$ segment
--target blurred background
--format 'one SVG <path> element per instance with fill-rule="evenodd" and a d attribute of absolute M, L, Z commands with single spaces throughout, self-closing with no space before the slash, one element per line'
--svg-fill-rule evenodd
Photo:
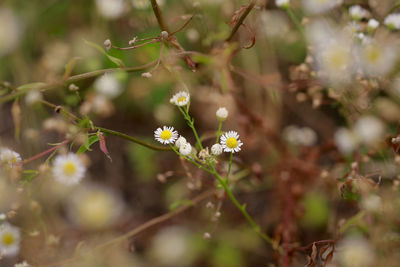
<path fill-rule="evenodd" d="M 114 136 L 105 136 L 111 162 L 97 143 L 79 157 L 87 169 L 84 180 L 78 186 L 66 186 L 53 180 L 49 156 L 30 161 L 21 168 L 3 168 L 0 174 L 0 212 L 7 217 L 2 219 L 19 228 L 21 241 L 16 254 L 0 258 L 0 266 L 7 267 L 25 261 L 33 266 L 125 266 L 398 266 L 399 254 L 399 147 L 400 89 L 398 53 L 400 20 L 394 17 L 387 20 L 389 13 L 396 13 L 396 1 L 277 1 L 259 0 L 231 42 L 225 42 L 234 24 L 250 2 L 242 0 L 159 0 L 160 9 L 171 33 L 191 21 L 175 35 L 183 50 L 168 46 L 152 43 L 132 50 L 106 49 L 103 44 L 108 38 L 114 47 L 128 47 L 131 40 L 159 36 L 161 31 L 149 0 L 1 0 L 0 8 L 0 145 L 17 151 L 23 159 L 28 159 L 72 136 L 76 137 L 73 144 L 61 147 L 57 153 L 76 152 L 88 137 L 77 133 L 69 118 L 46 105 L 43 100 L 62 107 L 81 118 L 90 118 L 94 125 L 118 131 L 155 145 L 153 133 L 156 128 L 165 125 L 174 127 L 194 145 L 194 136 L 176 107 L 168 102 L 175 92 L 188 89 L 191 96 L 190 112 L 206 147 L 213 145 L 218 123 L 215 113 L 220 106 L 230 111 L 222 130 L 236 130 L 244 144 L 240 153 L 235 154 L 232 169 L 233 191 L 264 231 L 282 245 L 283 251 L 275 251 L 254 232 L 238 210 L 220 190 L 210 194 L 190 209 L 122 241 L 97 250 L 91 250 L 156 217 L 188 204 L 193 197 L 217 187 L 214 178 L 170 152 L 153 150 Z M 134 71 L 121 68 L 121 62 L 127 67 L 138 67 L 160 59 L 160 65 Z M 222 156 L 217 164 L 226 173 L 228 157 Z M 15 98 L 6 98 L 25 89 L 27 93 Z M 64 78 L 73 77 L 73 82 L 60 83 Z M 91 72 L 90 77 L 73 76 Z M 188 64 L 188 56 L 196 65 Z M 110 69 L 97 74 L 92 71 Z M 350 9 L 357 4 L 361 9 Z"/>

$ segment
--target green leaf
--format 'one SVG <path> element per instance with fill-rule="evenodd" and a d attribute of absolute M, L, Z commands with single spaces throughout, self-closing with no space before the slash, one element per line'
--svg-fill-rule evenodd
<path fill-rule="evenodd" d="M 35 170 L 25 170 L 22 175 L 22 180 L 27 182 L 31 182 L 33 179 L 39 175 L 39 171 Z"/>
<path fill-rule="evenodd" d="M 85 39 L 85 43 L 90 46 L 91 46 L 100 52 L 104 55 L 111 61 L 119 67 L 123 68 L 125 65 L 121 59 L 111 56 L 100 46 L 94 43 L 90 42 L 86 40 Z"/>
<path fill-rule="evenodd" d="M 87 150 L 91 151 L 90 147 L 95 143 L 98 141 L 99 141 L 99 137 L 96 135 L 92 135 L 92 136 L 88 138 L 86 143 L 82 145 L 81 146 L 78 150 L 77 153 L 78 155 L 83 153 L 87 151 Z"/>
<path fill-rule="evenodd" d="M 46 85 L 46 83 L 40 82 L 34 82 L 36 83 L 31 83 L 23 85 L 17 88 L 17 90 L 21 90 L 22 91 L 30 89 L 36 89 L 41 88 L 41 87 Z"/>

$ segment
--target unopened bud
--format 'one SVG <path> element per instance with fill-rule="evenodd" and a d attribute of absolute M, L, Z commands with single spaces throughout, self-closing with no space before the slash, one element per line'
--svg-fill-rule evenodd
<path fill-rule="evenodd" d="M 129 41 L 129 45 L 131 46 L 135 46 L 133 45 L 135 44 L 137 40 L 137 36 L 136 36 L 131 40 Z"/>
<path fill-rule="evenodd" d="M 105 39 L 104 45 L 107 51 L 109 51 L 111 48 L 112 43 L 111 42 L 108 38 L 106 41 Z"/>
<path fill-rule="evenodd" d="M 149 72 L 144 72 L 146 73 L 143 73 L 140 75 L 144 78 L 151 78 L 152 76 L 153 75 Z"/>
<path fill-rule="evenodd" d="M 162 31 L 160 35 L 161 39 L 164 40 L 168 38 L 169 36 L 168 32 L 166 31 Z"/>

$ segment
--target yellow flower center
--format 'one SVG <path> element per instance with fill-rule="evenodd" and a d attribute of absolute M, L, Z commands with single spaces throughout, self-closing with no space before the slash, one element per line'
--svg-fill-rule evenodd
<path fill-rule="evenodd" d="M 178 98 L 177 102 L 180 103 L 178 102 L 182 102 L 186 101 L 186 97 L 184 96 L 182 96 Z"/>
<path fill-rule="evenodd" d="M 378 47 L 374 46 L 371 46 L 367 48 L 366 53 L 368 55 L 366 55 L 369 61 L 374 63 L 378 61 L 381 55 L 380 50 Z"/>
<path fill-rule="evenodd" d="M 161 139 L 165 140 L 169 140 L 172 136 L 172 132 L 169 130 L 164 130 L 163 132 L 162 130 L 161 136 L 160 134 Z"/>
<path fill-rule="evenodd" d="M 66 175 L 70 176 L 74 174 L 75 174 L 75 173 L 77 169 L 74 163 L 70 162 L 66 162 L 68 163 L 65 163 L 63 167 L 63 171 Z"/>
<path fill-rule="evenodd" d="M 238 144 L 238 141 L 233 137 L 231 137 L 227 139 L 226 144 L 228 148 L 236 148 Z"/>
<path fill-rule="evenodd" d="M 14 236 L 10 233 L 5 233 L 2 238 L 2 242 L 3 244 L 8 246 L 13 244 L 15 241 L 15 240 Z"/>

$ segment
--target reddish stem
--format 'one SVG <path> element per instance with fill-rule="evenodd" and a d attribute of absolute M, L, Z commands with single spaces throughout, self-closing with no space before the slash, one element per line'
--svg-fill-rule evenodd
<path fill-rule="evenodd" d="M 47 150 L 40 153 L 25 160 L 20 163 L 20 165 L 23 165 L 33 161 L 37 159 L 50 153 L 64 145 L 70 142 L 70 140 L 64 140 L 64 141 L 57 145 Z"/>

